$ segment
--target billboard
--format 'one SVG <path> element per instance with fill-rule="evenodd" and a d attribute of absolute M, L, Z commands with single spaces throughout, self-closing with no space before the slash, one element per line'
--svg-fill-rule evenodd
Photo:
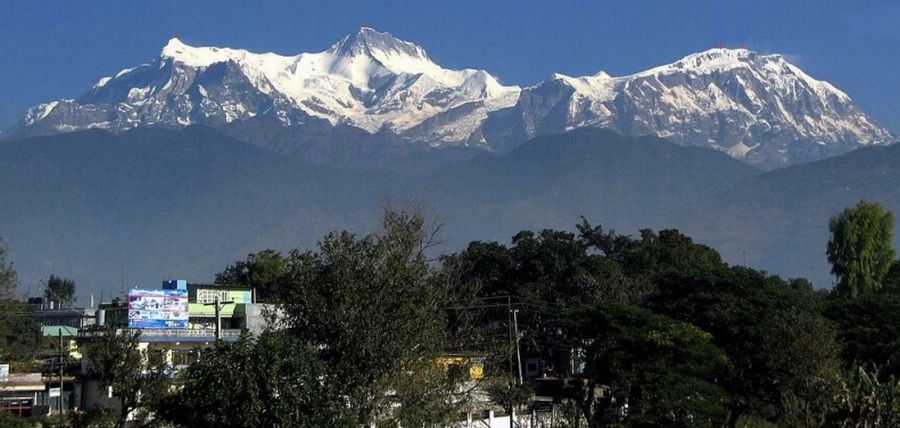
<path fill-rule="evenodd" d="M 158 289 L 130 289 L 128 295 L 128 319 L 129 327 L 138 329 L 149 328 L 188 328 L 188 294 L 186 290 Z"/>

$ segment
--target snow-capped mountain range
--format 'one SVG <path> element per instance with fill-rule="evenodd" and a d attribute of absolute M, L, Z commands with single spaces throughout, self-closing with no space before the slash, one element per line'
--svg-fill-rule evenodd
<path fill-rule="evenodd" d="M 483 69 L 446 70 L 431 60 L 423 48 L 364 26 L 324 51 L 290 56 L 216 47 L 192 47 L 173 37 L 155 60 L 99 80 L 88 92 L 76 100 L 60 100 L 34 106 L 6 136 L 42 135 L 96 128 L 119 132 L 142 126 L 181 127 L 191 124 L 202 124 L 226 129 L 254 118 L 267 118 L 273 126 L 302 128 L 311 124 L 355 127 L 371 133 L 384 133 L 427 146 L 468 145 L 503 151 L 539 134 L 562 132 L 579 127 L 607 127 L 628 135 L 658 135 L 679 144 L 714 148 L 767 169 L 842 153 L 863 145 L 892 143 L 896 138 L 861 112 L 848 96 L 827 82 L 814 79 L 779 55 L 763 55 L 744 49 L 713 49 L 687 56 L 679 61 L 628 76 L 612 77 L 603 72 L 578 78 L 556 74 L 544 82 L 525 88 L 503 84 Z"/>
<path fill-rule="evenodd" d="M 678 61 L 627 76 L 612 77 L 602 71 L 592 76 L 573 77 L 557 74 L 546 81 L 523 90 L 515 107 L 490 119 L 484 128 L 491 131 L 488 139 L 494 147 L 501 147 L 538 134 L 557 133 L 585 126 L 610 128 L 627 135 L 657 135 L 679 144 L 714 148 L 755 165 L 772 168 L 821 158 L 846 152 L 862 145 L 891 143 L 896 138 L 887 130 L 876 124 L 855 105 L 848 95 L 826 82 L 814 79 L 779 55 L 763 55 L 744 49 L 719 49 L 692 54 Z"/>

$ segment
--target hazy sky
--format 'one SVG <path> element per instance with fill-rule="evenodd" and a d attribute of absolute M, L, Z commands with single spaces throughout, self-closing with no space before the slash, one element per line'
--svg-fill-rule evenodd
<path fill-rule="evenodd" d="M 816 78 L 825 79 L 848 93 L 867 112 L 894 132 L 900 132 L 900 2 L 894 1 L 658 1 L 567 1 L 563 0 L 469 1 L 246 1 L 67 1 L 5 0 L 0 6 L 0 129 L 13 125 L 28 106 L 57 98 L 74 98 L 85 92 L 101 77 L 153 59 L 172 34 L 177 32 L 187 44 L 236 47 L 287 54 L 322 50 L 363 24 L 422 45 L 436 62 L 450 68 L 485 68 L 506 83 L 531 84 L 556 72 L 580 76 L 604 70 L 613 75 L 625 74 L 678 59 L 689 53 L 723 44 L 736 47 L 742 42 L 755 51 L 781 53 Z"/>

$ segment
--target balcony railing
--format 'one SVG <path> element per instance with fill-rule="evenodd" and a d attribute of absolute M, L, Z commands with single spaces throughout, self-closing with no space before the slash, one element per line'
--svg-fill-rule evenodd
<path fill-rule="evenodd" d="M 179 339 L 194 340 L 215 340 L 215 329 L 118 329 L 117 333 L 121 334 L 122 331 L 135 331 L 139 332 L 142 339 L 153 340 L 175 340 Z M 222 329 L 222 338 L 225 340 L 235 340 L 241 336 L 241 330 L 237 329 Z M 106 333 L 104 330 L 82 330 L 79 334 L 83 337 L 99 337 Z"/>

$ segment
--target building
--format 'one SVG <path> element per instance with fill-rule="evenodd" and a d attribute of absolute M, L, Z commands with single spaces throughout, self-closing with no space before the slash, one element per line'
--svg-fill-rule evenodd
<path fill-rule="evenodd" d="M 10 367 L 6 363 L 0 366 L 0 412 L 21 416 L 31 416 L 35 413 L 33 408 L 39 404 L 45 391 L 45 384 L 41 373 L 10 373 Z"/>
<path fill-rule="evenodd" d="M 96 318 L 96 307 L 85 308 L 71 307 L 67 308 L 55 307 L 53 302 L 46 303 L 43 298 L 39 297 L 28 298 L 28 303 L 34 311 L 42 330 L 43 336 L 57 336 L 61 334 L 64 336 L 73 337 L 77 336 L 79 331 L 94 325 Z"/>
<path fill-rule="evenodd" d="M 126 300 L 102 305 L 95 311 L 95 321 L 87 328 L 80 330 L 79 342 L 85 345 L 109 328 L 140 331 L 139 348 L 147 357 L 147 361 L 160 362 L 175 371 L 185 368 L 197 359 L 203 348 L 213 345 L 218 340 L 237 341 L 245 329 L 250 335 L 258 335 L 267 327 L 269 318 L 277 316 L 275 305 L 256 303 L 254 290 L 250 288 L 188 283 L 182 280 L 164 281 L 162 288 L 130 289 Z M 81 406 L 87 408 L 99 404 L 115 408 L 119 402 L 114 397 L 114 391 L 102 388 L 89 375 L 90 361 L 85 357 L 81 362 L 83 377 L 78 393 Z"/>

